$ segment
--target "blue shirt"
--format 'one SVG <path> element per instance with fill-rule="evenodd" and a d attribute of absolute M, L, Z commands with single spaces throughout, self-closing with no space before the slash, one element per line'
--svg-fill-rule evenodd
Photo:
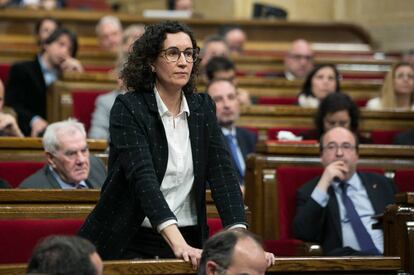
<path fill-rule="evenodd" d="M 42 58 L 40 54 L 38 57 L 38 58 L 41 70 L 47 87 L 57 80 L 58 76 L 58 70 L 54 69 L 48 69 Z"/>
<path fill-rule="evenodd" d="M 360 179 L 357 173 L 354 173 L 351 178 L 346 182 L 350 185 L 347 189 L 347 195 L 352 201 L 359 216 L 360 216 L 361 220 L 371 237 L 377 249 L 383 254 L 383 230 L 372 229 L 372 225 L 376 223 L 376 219 L 372 218 L 375 214 L 373 207 L 365 188 Z M 332 184 L 338 204 L 342 231 L 343 247 L 348 246 L 359 251 L 361 250 L 349 220 L 346 216 L 346 211 L 341 199 L 342 190 L 339 186 L 340 183 L 334 181 Z M 322 207 L 326 207 L 330 196 L 326 193 L 318 188 L 315 188 L 310 196 Z"/>

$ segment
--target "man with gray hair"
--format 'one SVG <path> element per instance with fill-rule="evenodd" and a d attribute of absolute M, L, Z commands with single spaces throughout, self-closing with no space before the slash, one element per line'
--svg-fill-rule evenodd
<path fill-rule="evenodd" d="M 101 18 L 96 26 L 96 34 L 98 39 L 99 45 L 103 51 L 108 51 L 113 53 L 117 53 L 121 50 L 122 38 L 122 26 L 120 21 L 117 17 L 108 15 Z"/>
<path fill-rule="evenodd" d="M 106 170 L 102 161 L 94 156 L 90 156 L 88 146 L 86 139 L 86 133 L 83 124 L 73 120 L 66 120 L 60 122 L 52 123 L 47 127 L 43 137 L 43 145 L 46 153 L 47 163 L 44 167 L 26 179 L 20 184 L 19 188 L 69 189 L 96 188 L 100 188 L 104 183 L 106 176 Z"/>

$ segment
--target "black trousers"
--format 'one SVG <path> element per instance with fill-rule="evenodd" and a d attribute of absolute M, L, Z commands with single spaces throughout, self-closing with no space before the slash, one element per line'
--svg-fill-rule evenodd
<path fill-rule="evenodd" d="M 124 255 L 124 259 L 143 259 L 166 258 L 176 258 L 172 250 L 168 244 L 164 239 L 161 234 L 152 228 L 140 227 L 140 228 L 127 249 Z M 197 226 L 189 226 L 187 227 L 179 227 L 179 229 L 184 238 L 189 245 L 194 247 L 201 248 L 201 244 L 200 242 L 201 236 L 201 232 L 199 231 Z"/>

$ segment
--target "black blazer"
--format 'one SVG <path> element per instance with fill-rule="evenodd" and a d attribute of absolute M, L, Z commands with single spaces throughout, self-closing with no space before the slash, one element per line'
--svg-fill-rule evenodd
<path fill-rule="evenodd" d="M 236 127 L 236 139 L 244 160 L 245 161 L 248 154 L 253 153 L 256 151 L 255 145 L 256 146 L 257 139 L 256 135 L 248 130 L 238 127 Z M 242 183 L 243 182 L 243 178 L 237 168 L 236 171 L 240 182 Z M 232 166 L 237 167 L 235 162 L 233 158 L 231 157 Z M 230 149 L 229 146 L 227 142 L 225 142 L 226 147 L 229 151 L 230 153 Z"/>
<path fill-rule="evenodd" d="M 37 56 L 34 60 L 17 63 L 12 65 L 10 69 L 9 78 L 7 83 L 5 97 L 6 105 L 10 106 L 17 112 L 18 124 L 24 135 L 28 136 L 31 132 L 30 122 L 33 117 L 37 115 L 43 117 L 41 118 L 46 119 L 46 92 L 47 88 Z"/>
<path fill-rule="evenodd" d="M 393 144 L 400 145 L 414 145 L 414 129 L 410 129 L 410 130 L 398 134 L 394 137 Z"/>
<path fill-rule="evenodd" d="M 306 241 L 320 243 L 323 249 L 324 254 L 329 254 L 333 250 L 338 251 L 342 246 L 342 233 L 338 203 L 333 188 L 329 187 L 328 192 L 330 197 L 327 206 L 324 208 L 311 198 L 311 194 L 319 181 L 320 176 L 307 183 L 297 191 L 296 204 L 297 207 L 293 225 L 293 232 L 296 238 Z M 375 173 L 358 173 L 363 184 L 366 189 L 369 198 L 371 202 L 376 215 L 384 212 L 386 206 L 394 202 L 394 196 L 396 192 L 396 188 L 394 184 L 390 179 Z"/>
<path fill-rule="evenodd" d="M 121 257 L 146 215 L 154 228 L 168 219 L 176 219 L 171 211 L 160 190 L 160 185 L 165 174 L 168 158 L 168 148 L 165 131 L 157 107 L 155 96 L 153 90 L 143 92 L 131 92 L 118 96 L 111 111 L 110 120 L 110 147 L 108 176 L 101 192 L 100 200 L 79 231 L 80 235 L 92 241 L 96 246 L 99 253 L 104 260 L 123 258 Z M 225 148 L 220 129 L 217 123 L 214 105 L 210 98 L 204 94 L 194 94 L 186 97 L 190 111 L 188 121 L 194 169 L 194 175 L 193 194 L 196 206 L 199 234 L 199 248 L 208 235 L 205 198 L 206 180 L 210 183 L 211 192 L 224 226 L 227 227 L 239 223 L 245 224 L 244 206 L 236 174 L 231 164 L 229 154 Z"/>

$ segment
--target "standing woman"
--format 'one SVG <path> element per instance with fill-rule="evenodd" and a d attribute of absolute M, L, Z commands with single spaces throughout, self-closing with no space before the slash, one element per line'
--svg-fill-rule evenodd
<path fill-rule="evenodd" d="M 214 104 L 206 94 L 194 93 L 199 51 L 192 33 L 188 27 L 178 22 L 167 22 L 148 26 L 143 36 L 134 43 L 132 51 L 122 72 L 121 77 L 125 85 L 131 92 L 118 96 L 111 111 L 110 120 L 110 146 L 108 176 L 102 190 L 99 202 L 78 233 L 92 241 L 103 259 L 153 258 L 157 256 L 163 258 L 181 258 L 192 263 L 195 268 L 200 258 L 202 244 L 208 235 L 205 195 L 207 181 L 209 183 L 213 198 L 225 228 L 246 228 L 244 206 L 238 181 L 222 139 L 220 127 L 217 125 Z"/>
<path fill-rule="evenodd" d="M 392 70 L 388 72 L 385 78 L 384 83 L 381 90 L 381 96 L 369 100 L 366 107 L 371 110 L 399 110 L 414 111 L 413 91 L 414 93 L 414 68 L 411 64 L 404 62 L 400 62 L 395 64 L 392 68 Z"/>

